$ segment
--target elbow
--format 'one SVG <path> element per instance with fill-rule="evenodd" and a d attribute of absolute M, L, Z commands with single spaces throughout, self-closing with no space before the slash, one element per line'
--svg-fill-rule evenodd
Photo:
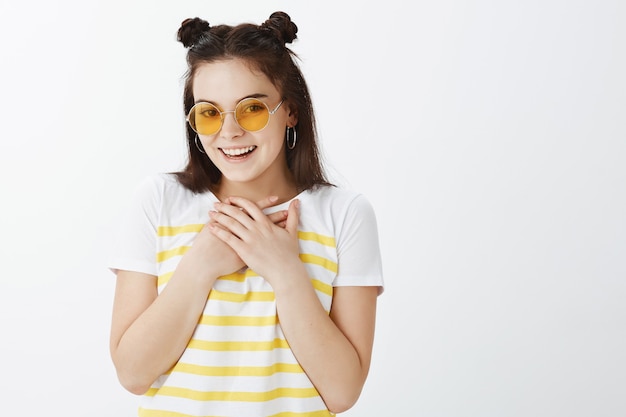
<path fill-rule="evenodd" d="M 323 398 L 328 409 L 331 413 L 338 414 L 345 412 L 354 406 L 360 396 L 361 390 L 357 390 L 357 391 L 349 393 L 344 393 L 341 395 L 332 395 L 327 398 Z"/>
<path fill-rule="evenodd" d="M 339 414 L 345 412 L 351 408 L 356 402 L 356 400 L 352 401 L 335 401 L 327 403 L 327 407 L 330 412 L 334 414 Z"/>
<path fill-rule="evenodd" d="M 138 386 L 124 386 L 125 389 L 131 393 L 135 395 L 141 395 L 145 394 L 148 390 L 150 386 L 142 386 L 136 385 Z"/>
<path fill-rule="evenodd" d="M 122 374 L 118 371 L 118 379 L 123 388 L 133 394 L 138 395 L 142 395 L 146 393 L 150 388 L 153 383 L 145 381 L 135 377 L 126 376 Z"/>
<path fill-rule="evenodd" d="M 324 389 L 324 394 L 320 391 L 327 408 L 331 413 L 338 414 L 345 412 L 353 407 L 357 402 L 361 395 L 369 370 L 369 366 L 359 372 L 350 376 L 348 373 L 344 373 L 334 381 L 333 387 L 328 386 L 328 389 Z"/>
<path fill-rule="evenodd" d="M 131 367 L 125 366 L 116 360 L 115 356 L 113 356 L 113 360 L 118 380 L 123 388 L 129 392 L 136 395 L 143 395 L 150 389 L 154 381 L 154 379 Z"/>

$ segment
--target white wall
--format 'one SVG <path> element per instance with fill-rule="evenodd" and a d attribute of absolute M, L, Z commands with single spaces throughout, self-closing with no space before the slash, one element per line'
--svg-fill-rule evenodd
<path fill-rule="evenodd" d="M 324 152 L 335 181 L 366 193 L 378 215 L 387 286 L 379 305 L 379 317 L 372 369 L 361 400 L 346 416 L 525 416 L 614 416 L 626 414 L 626 261 L 626 166 L 626 5 L 621 0 L 571 1 L 446 0 L 434 2 L 386 2 L 190 1 L 1 1 L 0 6 L 0 158 L 1 191 L 0 357 L 2 361 L 0 413 L 15 416 L 134 416 L 136 398 L 119 388 L 108 354 L 108 329 L 114 279 L 105 268 L 107 233 L 138 181 L 145 175 L 180 168 L 184 157 L 183 121 L 180 112 L 185 49 L 174 38 L 181 20 L 198 15 L 213 23 L 262 22 L 274 10 L 287 10 L 301 30 L 293 49 L 300 55 L 318 113 Z"/>

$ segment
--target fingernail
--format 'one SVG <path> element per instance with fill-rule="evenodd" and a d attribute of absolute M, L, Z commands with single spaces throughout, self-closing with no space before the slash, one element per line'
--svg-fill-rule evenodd
<path fill-rule="evenodd" d="M 270 196 L 269 199 L 270 202 L 276 202 L 278 200 L 278 196 Z"/>

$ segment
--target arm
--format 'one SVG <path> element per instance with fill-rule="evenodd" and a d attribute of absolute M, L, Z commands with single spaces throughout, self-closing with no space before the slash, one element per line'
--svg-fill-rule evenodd
<path fill-rule="evenodd" d="M 319 392 L 330 410 L 337 413 L 349 409 L 358 399 L 368 373 L 372 349 L 375 321 L 376 301 L 379 287 L 335 287 L 330 315 L 322 308 L 306 270 L 299 258 L 299 249 L 297 236 L 298 202 L 294 201 L 290 206 L 285 229 L 277 228 L 262 219 L 262 215 L 244 200 L 232 200 L 235 204 L 246 209 L 250 216 L 242 215 L 239 208 L 219 203 L 211 215 L 215 222 L 210 226 L 213 233 L 234 249 L 249 266 L 266 279 L 272 286 L 276 295 L 277 308 L 282 330 L 299 362 Z"/>
<path fill-rule="evenodd" d="M 374 335 L 377 287 L 335 287 L 330 316 L 324 311 L 313 289 L 307 276 L 303 276 L 290 288 L 281 289 L 276 295 L 281 326 L 286 337 L 299 362 L 320 393 L 330 411 L 337 413 L 345 411 L 353 406 L 360 394 L 369 370 Z"/>
<path fill-rule="evenodd" d="M 181 356 L 189 341 L 205 306 L 209 292 L 219 276 L 229 274 L 243 267 L 244 263 L 234 251 L 218 239 L 205 227 L 197 235 L 192 246 L 181 259 L 174 273 L 160 295 L 157 296 L 157 277 L 139 272 L 125 271 L 118 271 L 113 309 L 110 339 L 110 352 L 121 384 L 132 393 L 144 394 L 156 379 L 171 368 Z M 284 224 L 286 213 L 280 212 L 266 217 L 271 222 L 278 225 Z M 270 198 L 258 204 L 267 206 L 273 203 L 274 199 Z"/>
<path fill-rule="evenodd" d="M 117 278 L 110 338 L 111 355 L 121 384 L 132 393 L 139 394 L 145 393 L 156 379 L 173 366 L 184 350 L 193 332 L 204 307 L 209 291 L 219 274 L 202 261 L 201 253 L 208 248 L 200 243 L 201 239 L 196 239 L 191 249 L 185 254 L 175 272 L 161 294 L 157 296 L 157 277 L 130 271 L 118 271 Z"/>

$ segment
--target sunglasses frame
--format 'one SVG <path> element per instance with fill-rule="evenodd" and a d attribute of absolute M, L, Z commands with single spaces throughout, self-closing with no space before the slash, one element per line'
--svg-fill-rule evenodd
<path fill-rule="evenodd" d="M 192 130 L 198 134 L 205 136 L 209 136 L 217 134 L 223 126 L 226 113 L 233 113 L 233 117 L 237 125 L 246 132 L 258 132 L 264 129 L 269 124 L 270 116 L 274 115 L 284 102 L 284 97 L 272 111 L 267 104 L 259 99 L 254 97 L 248 97 L 239 101 L 236 105 L 234 110 L 223 111 L 218 108 L 215 104 L 207 102 L 198 102 L 193 105 L 186 116 L 186 120 Z M 262 128 L 255 130 L 249 130 L 244 128 L 237 119 L 236 114 L 237 108 L 246 101 L 254 101 L 263 104 L 268 112 L 268 118 L 266 123 Z M 199 133 L 190 122 L 190 116 L 194 110 L 198 105 L 211 105 L 220 115 L 220 124 L 218 129 L 214 133 L 206 134 Z"/>

